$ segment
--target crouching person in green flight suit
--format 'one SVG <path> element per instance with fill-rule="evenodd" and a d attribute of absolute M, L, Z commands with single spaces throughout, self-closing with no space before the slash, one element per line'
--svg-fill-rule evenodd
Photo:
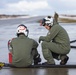
<path fill-rule="evenodd" d="M 39 44 L 42 40 L 41 47 L 42 45 L 42 51 L 44 58 L 48 61 L 41 64 L 46 65 L 55 65 L 56 64 L 54 60 L 54 58 L 60 60 L 61 60 L 60 63 L 60 65 L 65 65 L 67 62 L 69 58 L 67 55 L 70 51 L 70 42 L 69 37 L 65 29 L 58 24 L 59 23 L 55 21 L 52 17 L 48 16 L 46 17 L 42 20 L 41 25 L 43 26 L 49 31 L 46 36 L 40 36 L 39 39 Z"/>
<path fill-rule="evenodd" d="M 10 42 L 10 46 L 9 49 L 12 55 L 12 63 L 11 64 L 16 67 L 26 67 L 32 65 L 34 62 L 34 65 L 36 65 L 40 62 L 41 62 L 40 54 L 39 54 L 37 50 L 38 44 L 36 41 L 28 37 L 28 33 L 29 31 L 25 25 L 22 24 L 18 26 L 17 29 L 17 37 L 12 39 Z"/>

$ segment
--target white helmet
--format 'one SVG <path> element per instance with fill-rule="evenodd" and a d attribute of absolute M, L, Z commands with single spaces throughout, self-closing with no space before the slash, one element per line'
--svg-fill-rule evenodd
<path fill-rule="evenodd" d="M 50 16 L 46 16 L 48 17 L 43 18 L 41 25 L 44 26 L 46 25 L 51 26 L 53 25 L 53 18 Z"/>
<path fill-rule="evenodd" d="M 22 33 L 26 35 L 27 37 L 29 32 L 29 31 L 25 25 L 22 24 L 18 26 L 17 29 L 17 35 Z"/>

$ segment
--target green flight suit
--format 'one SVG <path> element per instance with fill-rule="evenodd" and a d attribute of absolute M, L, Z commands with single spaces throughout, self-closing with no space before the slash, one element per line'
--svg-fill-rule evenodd
<path fill-rule="evenodd" d="M 36 54 L 38 54 L 37 50 L 38 44 L 35 40 L 31 39 L 24 35 L 20 35 L 19 37 L 13 39 L 11 42 L 10 47 L 11 45 L 12 59 L 12 64 L 17 67 L 26 67 L 30 65 L 32 65 L 33 61 L 33 56 Z M 34 49 L 34 50 L 33 51 L 33 49 Z"/>
<path fill-rule="evenodd" d="M 43 41 L 42 44 L 42 50 L 44 58 L 46 59 L 49 64 L 54 64 L 55 62 L 53 58 L 52 52 L 55 53 L 59 54 L 60 55 L 65 55 L 69 53 L 70 49 L 70 42 L 69 37 L 65 29 L 58 24 L 57 23 L 53 25 L 46 36 L 40 36 L 39 40 L 42 41 Z"/>

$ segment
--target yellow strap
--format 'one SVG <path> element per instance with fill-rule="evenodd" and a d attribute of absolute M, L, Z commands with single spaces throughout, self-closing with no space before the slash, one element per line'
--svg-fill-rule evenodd
<path fill-rule="evenodd" d="M 4 63 L 0 62 L 0 67 L 3 67 L 4 65 Z"/>

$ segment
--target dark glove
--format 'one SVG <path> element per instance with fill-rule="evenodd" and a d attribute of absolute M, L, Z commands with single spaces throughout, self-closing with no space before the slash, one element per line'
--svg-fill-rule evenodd
<path fill-rule="evenodd" d="M 41 39 L 39 39 L 39 44 L 41 41 Z"/>
<path fill-rule="evenodd" d="M 41 36 L 38 41 L 39 41 L 39 43 L 42 41 Z"/>

